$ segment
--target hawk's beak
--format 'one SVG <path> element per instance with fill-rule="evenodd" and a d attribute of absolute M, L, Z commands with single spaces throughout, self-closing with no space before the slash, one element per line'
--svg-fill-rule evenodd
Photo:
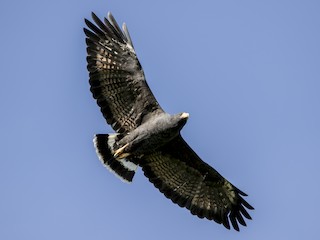
<path fill-rule="evenodd" d="M 185 113 L 185 112 L 181 114 L 180 118 L 183 119 L 188 119 L 189 117 L 189 113 Z"/>

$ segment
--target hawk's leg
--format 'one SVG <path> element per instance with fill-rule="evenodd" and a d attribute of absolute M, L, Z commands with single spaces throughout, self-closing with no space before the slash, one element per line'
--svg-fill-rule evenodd
<path fill-rule="evenodd" d="M 114 158 L 118 159 L 122 159 L 127 157 L 131 154 L 130 153 L 126 153 L 124 152 L 125 148 L 130 144 L 128 143 L 126 144 L 122 147 L 118 149 L 114 152 Z"/>

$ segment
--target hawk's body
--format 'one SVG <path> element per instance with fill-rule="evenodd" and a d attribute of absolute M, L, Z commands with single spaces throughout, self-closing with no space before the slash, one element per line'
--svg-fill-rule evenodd
<path fill-rule="evenodd" d="M 138 166 L 142 167 L 144 173 L 157 188 L 175 203 L 182 207 L 188 208 L 194 215 L 221 223 L 227 228 L 230 228 L 229 219 L 235 229 L 239 230 L 238 224 L 247 225 L 242 217 L 251 218 L 246 209 L 254 209 L 241 196 L 247 196 L 221 176 L 216 170 L 201 160 L 198 156 L 181 137 L 180 131 L 185 124 L 189 115 L 185 113 L 170 115 L 164 112 L 154 97 L 145 80 L 144 74 L 133 47 L 131 39 L 125 24 L 122 32 L 111 14 L 102 22 L 92 13 L 96 26 L 86 19 L 86 24 L 92 31 L 85 29 L 88 55 L 87 59 L 90 76 L 91 91 L 107 121 L 117 133 L 113 134 L 96 134 L 94 141 L 98 156 L 104 165 L 125 181 L 131 182 Z"/>
<path fill-rule="evenodd" d="M 142 155 L 149 154 L 166 144 L 174 138 L 177 137 L 180 131 L 185 124 L 187 116 L 183 114 L 174 115 L 172 116 L 165 113 L 161 113 L 141 125 L 132 131 L 117 142 L 117 149 L 127 145 L 123 151 L 125 153 L 130 153 L 133 157 L 137 157 L 141 158 Z"/>

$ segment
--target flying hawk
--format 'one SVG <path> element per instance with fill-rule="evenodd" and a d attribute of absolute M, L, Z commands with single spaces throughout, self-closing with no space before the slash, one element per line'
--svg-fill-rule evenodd
<path fill-rule="evenodd" d="M 246 226 L 244 218 L 251 219 L 246 209 L 254 208 L 242 198 L 248 195 L 237 188 L 224 178 L 213 168 L 204 162 L 200 158 L 183 139 L 180 133 L 189 116 L 188 112 L 171 115 L 165 112 L 158 103 L 147 84 L 144 73 L 136 54 L 127 28 L 125 24 L 120 28 L 111 13 L 102 21 L 93 13 L 91 14 L 95 24 L 85 19 L 86 24 L 90 30 L 84 28 L 87 47 L 87 66 L 90 78 L 90 89 L 106 120 L 116 132 L 112 134 L 97 134 L 94 138 L 94 143 L 98 157 L 105 166 L 123 180 L 127 182 L 131 182 L 138 166 L 142 168 L 145 175 L 165 196 L 181 207 L 188 208 L 193 215 L 215 221 L 230 230 L 230 222 L 235 230 L 239 231 L 239 224 Z"/>

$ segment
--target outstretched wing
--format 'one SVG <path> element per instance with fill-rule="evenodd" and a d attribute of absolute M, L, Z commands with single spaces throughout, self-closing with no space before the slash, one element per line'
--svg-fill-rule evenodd
<path fill-rule="evenodd" d="M 253 209 L 253 207 L 244 200 L 242 196 L 248 196 L 234 186 L 224 178 L 214 169 L 200 159 L 197 155 L 188 145 L 180 135 L 171 142 L 156 152 L 144 157 L 141 166 L 145 174 L 149 179 L 164 195 L 175 203 L 190 210 L 192 214 L 196 215 L 201 218 L 205 218 L 215 221 L 220 224 L 222 223 L 226 228 L 230 229 L 229 219 L 232 225 L 235 230 L 239 231 L 238 222 L 242 225 L 246 226 L 244 218 L 251 219 L 246 209 Z"/>
<path fill-rule="evenodd" d="M 108 123 L 116 131 L 120 133 L 131 131 L 152 115 L 163 111 L 159 105 L 147 84 L 145 78 L 144 73 L 135 53 L 129 33 L 124 23 L 122 32 L 111 13 L 108 14 L 108 19 L 104 18 L 104 23 L 92 12 L 92 17 L 96 25 L 85 19 L 86 24 L 90 30 L 84 29 L 86 35 L 87 51 L 88 54 L 87 59 L 90 79 L 91 91 Z"/>

